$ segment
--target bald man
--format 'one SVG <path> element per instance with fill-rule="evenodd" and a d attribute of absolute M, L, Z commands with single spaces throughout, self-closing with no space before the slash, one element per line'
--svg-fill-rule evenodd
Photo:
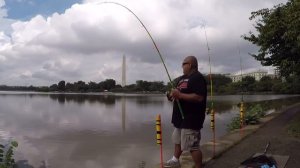
<path fill-rule="evenodd" d="M 190 152 L 195 163 L 195 168 L 202 168 L 202 153 L 200 149 L 201 129 L 203 127 L 203 123 L 205 119 L 206 100 L 207 94 L 207 89 L 206 82 L 202 74 L 198 70 L 198 64 L 197 60 L 195 56 L 189 56 L 184 59 L 182 63 L 183 75 L 176 79 L 176 89 L 172 89 L 170 93 L 167 95 L 169 100 L 178 100 L 182 108 L 184 118 L 183 120 L 178 106 L 177 101 L 174 101 L 172 118 L 172 122 L 175 128 L 172 135 L 172 139 L 175 145 L 174 156 L 164 164 L 164 167 L 180 167 L 180 163 L 179 159 L 182 152 L 184 151 L 188 151 Z"/>

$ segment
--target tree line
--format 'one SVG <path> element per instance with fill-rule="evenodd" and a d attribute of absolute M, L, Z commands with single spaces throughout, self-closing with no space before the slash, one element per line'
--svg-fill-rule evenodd
<path fill-rule="evenodd" d="M 171 83 L 169 82 L 165 85 L 163 81 L 151 81 L 137 80 L 135 84 L 132 84 L 124 86 L 118 85 L 114 79 L 107 79 L 100 82 L 95 82 L 91 81 L 87 83 L 83 81 L 78 81 L 73 83 L 67 82 L 63 80 L 49 86 L 38 87 L 36 86 L 12 86 L 0 85 L 0 90 L 15 91 L 29 91 L 52 92 L 107 92 L 105 91 L 114 92 L 121 92 L 130 93 L 134 92 L 151 93 L 165 93 L 171 89 Z M 242 81 L 236 82 L 232 82 L 231 78 L 225 75 L 221 74 L 212 74 L 213 90 L 213 94 L 245 94 L 264 93 L 287 94 L 300 94 L 300 80 L 299 76 L 292 76 L 284 78 L 272 78 L 268 76 L 264 76 L 257 82 L 254 77 L 248 76 L 243 77 Z M 210 89 L 210 84 L 209 75 L 204 75 L 207 82 L 208 92 Z"/>
<path fill-rule="evenodd" d="M 263 93 L 284 94 L 299 94 L 300 92 L 300 77 L 298 76 L 291 76 L 284 78 L 279 77 L 275 78 L 270 78 L 272 77 L 266 76 L 262 77 L 259 81 L 256 81 L 254 77 L 248 76 L 243 77 L 241 81 L 236 82 L 232 82 L 231 79 L 223 75 L 218 74 L 216 75 L 212 75 L 214 92 L 217 94 L 242 94 L 240 93 L 247 94 Z M 210 84 L 210 80 L 207 80 L 209 85 Z"/>

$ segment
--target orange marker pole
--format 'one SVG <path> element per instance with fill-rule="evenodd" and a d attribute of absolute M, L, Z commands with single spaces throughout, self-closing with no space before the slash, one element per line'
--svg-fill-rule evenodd
<path fill-rule="evenodd" d="M 160 146 L 160 154 L 161 164 L 161 168 L 163 168 L 163 155 L 162 140 L 162 134 L 161 123 L 161 119 L 160 115 L 157 115 L 156 118 L 156 134 L 157 144 L 161 145 Z"/>

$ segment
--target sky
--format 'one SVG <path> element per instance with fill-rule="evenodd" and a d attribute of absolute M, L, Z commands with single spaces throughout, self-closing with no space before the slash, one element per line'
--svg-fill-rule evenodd
<path fill-rule="evenodd" d="M 0 85 L 47 86 L 63 80 L 67 82 L 76 82 L 81 80 L 87 83 L 91 81 L 98 82 L 108 79 L 115 79 L 117 84 L 121 84 L 122 74 L 122 57 L 126 55 L 126 84 L 133 84 L 136 80 L 159 81 L 168 82 L 168 76 L 153 44 L 147 33 L 135 16 L 124 7 L 111 3 L 104 3 L 100 0 L 0 0 Z M 280 3 L 286 3 L 288 0 L 253 0 L 249 1 L 233 0 L 221 1 L 217 0 L 116 0 L 112 1 L 124 5 L 136 14 L 149 31 L 160 51 L 172 79 L 182 74 L 181 64 L 185 56 L 193 55 L 197 57 L 199 64 L 199 71 L 207 75 L 210 71 L 210 65 L 212 73 L 233 74 L 239 73 L 242 66 L 243 72 L 251 72 L 261 70 L 273 73 L 273 67 L 264 67 L 248 53 L 257 53 L 259 48 L 241 38 L 241 36 L 255 30 L 253 26 L 256 22 L 248 20 L 252 12 L 264 8 L 270 8 Z M 208 54 L 207 42 L 210 49 Z M 209 54 L 211 58 L 211 64 L 209 62 Z"/>

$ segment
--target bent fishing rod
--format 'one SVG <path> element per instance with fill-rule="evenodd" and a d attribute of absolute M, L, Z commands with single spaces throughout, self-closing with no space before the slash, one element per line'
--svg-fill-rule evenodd
<path fill-rule="evenodd" d="M 122 7 L 126 9 L 132 14 L 135 16 L 135 17 L 140 23 L 147 33 L 151 40 L 153 44 L 154 45 L 157 52 L 163 65 L 166 72 L 172 88 L 176 88 L 175 87 L 172 80 L 170 76 L 167 68 L 164 61 L 159 49 L 158 48 L 153 38 L 148 30 L 144 24 L 138 16 L 130 9 L 124 5 L 116 2 L 106 1 L 105 2 L 101 2 L 95 3 L 100 5 L 103 4 L 114 4 Z M 180 103 L 178 99 L 176 99 L 177 104 L 179 108 L 179 110 L 181 114 L 182 119 L 184 119 L 184 116 L 183 111 L 181 107 Z"/>

